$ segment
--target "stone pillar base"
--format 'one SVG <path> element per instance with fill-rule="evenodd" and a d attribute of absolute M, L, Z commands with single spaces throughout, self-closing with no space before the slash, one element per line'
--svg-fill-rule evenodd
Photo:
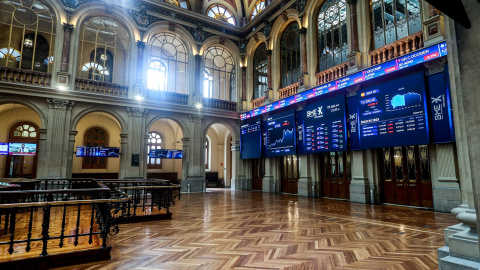
<path fill-rule="evenodd" d="M 448 256 L 445 257 L 439 260 L 439 269 L 444 270 L 476 270 L 480 269 L 480 262 L 478 261 L 474 261 L 458 257 Z M 442 251 L 438 250 L 439 256 Z M 449 247 L 444 247 L 440 249 L 448 248 Z"/>
<path fill-rule="evenodd" d="M 251 190 L 251 184 L 250 186 L 251 180 L 247 179 L 246 176 L 239 176 L 239 177 L 235 179 L 235 190 Z"/>
<path fill-rule="evenodd" d="M 375 190 L 371 189 L 374 188 L 368 184 L 364 183 L 369 180 L 367 179 L 362 179 L 354 178 L 350 184 L 350 201 L 360 203 L 371 204 L 375 203 Z"/>
<path fill-rule="evenodd" d="M 262 185 L 262 190 L 263 192 L 274 193 L 278 193 L 280 188 L 278 182 L 271 176 L 266 176 L 263 178 Z"/>
<path fill-rule="evenodd" d="M 348 66 L 347 75 L 353 74 L 361 69 L 361 53 L 357 51 L 354 51 L 347 55 L 348 61 Z"/>
<path fill-rule="evenodd" d="M 459 188 L 439 187 L 435 187 L 433 191 L 434 207 L 435 211 L 446 212 L 450 212 L 456 207 L 461 204 L 461 192 Z"/>
<path fill-rule="evenodd" d="M 185 193 L 186 192 L 191 192 L 189 193 L 196 192 L 205 192 L 205 181 L 204 177 L 200 176 L 192 176 L 194 177 L 189 177 L 182 181 L 181 184 L 181 191 Z"/>
<path fill-rule="evenodd" d="M 315 187 L 313 186 L 312 177 L 300 177 L 298 183 L 298 196 L 309 197 L 314 197 L 315 191 Z"/>

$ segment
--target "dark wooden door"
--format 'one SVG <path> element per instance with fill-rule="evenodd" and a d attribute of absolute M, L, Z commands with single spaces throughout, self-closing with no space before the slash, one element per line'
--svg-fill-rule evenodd
<path fill-rule="evenodd" d="M 253 159 L 252 162 L 252 189 L 255 190 L 261 190 L 263 189 L 263 185 L 264 165 L 264 159 Z"/>
<path fill-rule="evenodd" d="M 281 192 L 286 193 L 294 194 L 298 194 L 298 185 L 299 175 L 298 158 L 295 154 L 291 156 L 284 156 L 282 164 L 282 181 Z"/>
<path fill-rule="evenodd" d="M 433 200 L 430 171 L 428 145 L 422 145 L 420 146 L 410 146 L 386 148 L 382 149 L 382 153 L 383 159 L 382 164 L 382 172 L 383 194 L 384 202 L 405 205 L 429 207 L 433 207 Z"/>
<path fill-rule="evenodd" d="M 325 197 L 346 199 L 350 199 L 350 191 L 349 187 L 351 180 L 351 152 L 331 152 L 329 153 L 323 154 L 323 176 L 322 183 L 323 193 Z"/>

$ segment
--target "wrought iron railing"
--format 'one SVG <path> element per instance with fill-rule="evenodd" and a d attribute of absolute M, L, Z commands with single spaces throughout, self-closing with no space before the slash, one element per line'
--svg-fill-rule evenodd
<path fill-rule="evenodd" d="M 128 97 L 128 86 L 106 82 L 85 79 L 75 78 L 75 90 L 78 91 L 92 93 L 101 94 L 111 96 Z"/>
<path fill-rule="evenodd" d="M 237 103 L 232 101 L 224 100 L 209 98 L 204 98 L 203 101 L 203 107 L 208 108 L 219 109 L 221 110 L 236 111 L 236 105 Z"/>
<path fill-rule="evenodd" d="M 41 72 L 7 67 L 0 67 L 0 81 L 12 82 L 26 84 L 31 85 L 46 86 L 50 86 L 52 74 Z"/>

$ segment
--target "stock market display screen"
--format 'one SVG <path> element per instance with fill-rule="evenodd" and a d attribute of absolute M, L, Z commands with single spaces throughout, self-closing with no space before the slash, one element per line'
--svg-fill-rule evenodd
<path fill-rule="evenodd" d="M 375 87 L 371 87 L 357 93 L 358 107 L 359 129 L 360 148 L 365 149 L 395 146 L 429 144 L 429 138 L 426 107 L 424 74 L 421 72 L 384 83 Z"/>
<path fill-rule="evenodd" d="M 303 111 L 304 127 L 304 150 L 306 154 L 347 150 L 347 131 L 345 113 L 345 96 L 341 95 L 336 97 L 314 103 L 304 107 Z"/>
<path fill-rule="evenodd" d="M 267 118 L 267 121 L 264 122 L 265 128 L 264 126 L 266 137 L 266 157 L 292 155 L 296 154 L 296 132 L 295 128 L 296 124 L 295 119 L 295 110 L 291 110 L 283 113 L 273 115 Z"/>
<path fill-rule="evenodd" d="M 241 132 L 240 139 L 240 158 L 243 159 L 261 158 L 262 150 L 262 146 L 261 142 L 262 138 L 261 125 L 261 120 L 256 120 L 258 121 L 245 123 L 240 128 Z"/>

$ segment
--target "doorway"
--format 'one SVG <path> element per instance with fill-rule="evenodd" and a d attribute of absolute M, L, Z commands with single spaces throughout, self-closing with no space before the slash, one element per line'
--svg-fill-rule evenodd
<path fill-rule="evenodd" d="M 283 193 L 298 194 L 299 167 L 298 160 L 298 155 L 291 155 L 289 156 L 284 156 L 282 162 L 282 179 L 281 192 Z"/>
<path fill-rule="evenodd" d="M 22 122 L 14 125 L 11 129 L 9 135 L 9 144 L 19 144 L 23 146 L 27 144 L 27 147 L 33 147 L 33 154 L 31 150 L 27 151 L 21 150 L 15 152 L 19 154 L 12 155 L 8 155 L 6 159 L 5 174 L 6 178 L 36 178 L 37 156 L 36 151 L 38 151 L 38 143 L 39 135 L 38 128 L 35 124 L 28 122 Z M 27 155 L 21 154 L 22 152 L 27 153 Z"/>
<path fill-rule="evenodd" d="M 383 202 L 388 203 L 433 208 L 433 193 L 431 180 L 430 163 L 428 145 L 421 145 L 417 146 L 409 146 L 384 148 L 380 150 L 381 157 L 381 177 L 383 188 Z"/>
<path fill-rule="evenodd" d="M 351 160 L 351 152 L 347 151 L 348 152 L 332 152 L 323 154 L 323 158 L 320 159 L 322 163 L 321 168 L 323 168 L 322 181 L 323 196 L 331 198 L 350 199 L 350 184 L 352 177 Z"/>
<path fill-rule="evenodd" d="M 260 192 L 263 188 L 263 184 L 264 166 L 265 159 L 262 158 L 252 159 L 252 189 L 255 190 L 260 190 Z"/>

